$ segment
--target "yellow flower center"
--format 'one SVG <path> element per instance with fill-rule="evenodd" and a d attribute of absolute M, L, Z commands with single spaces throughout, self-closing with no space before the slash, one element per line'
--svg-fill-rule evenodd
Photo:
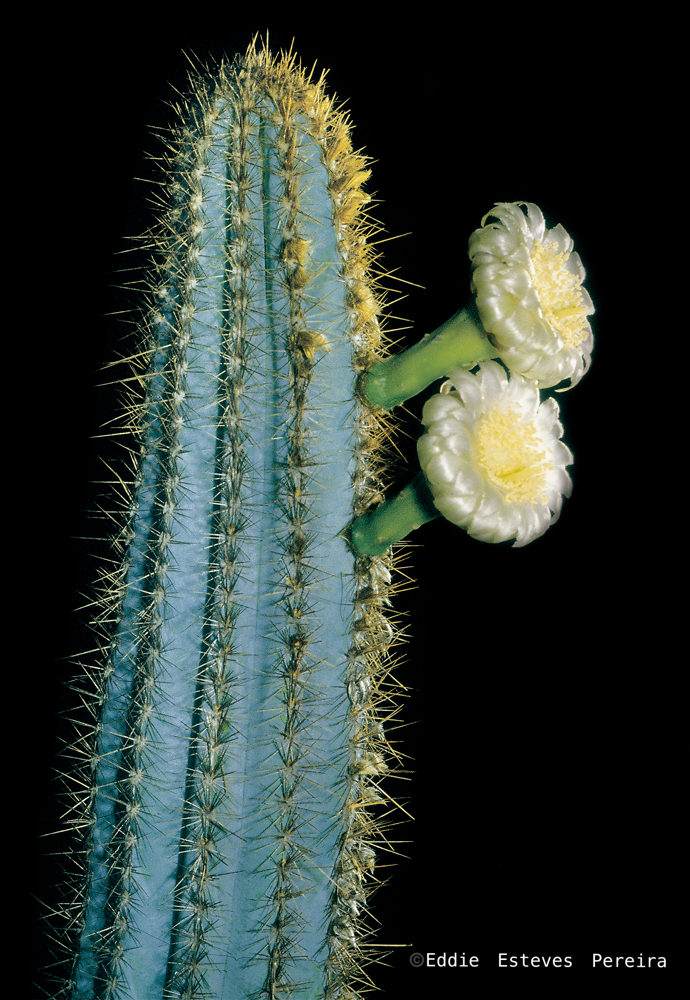
<path fill-rule="evenodd" d="M 566 251 L 559 252 L 556 243 L 543 244 L 537 240 L 531 255 L 534 272 L 534 282 L 544 317 L 560 334 L 565 345 L 569 347 L 577 347 L 587 336 L 586 321 L 587 314 L 581 291 L 581 280 L 578 275 L 571 273 L 565 268 L 569 255 Z"/>
<path fill-rule="evenodd" d="M 510 501 L 517 502 L 522 500 L 546 502 L 548 462 L 533 422 L 521 422 L 518 411 L 510 407 L 494 407 L 480 420 L 478 434 L 480 460 L 490 479 Z"/>

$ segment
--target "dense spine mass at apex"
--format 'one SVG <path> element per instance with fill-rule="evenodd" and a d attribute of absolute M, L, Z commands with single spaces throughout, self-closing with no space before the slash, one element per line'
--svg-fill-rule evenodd
<path fill-rule="evenodd" d="M 54 996 L 95 997 L 356 997 L 371 984 L 366 967 L 378 954 L 366 915 L 378 854 L 396 852 L 389 838 L 392 802 L 380 779 L 400 769 L 386 735 L 404 693 L 392 675 L 397 627 L 390 605 L 394 556 L 355 557 L 343 534 L 347 524 L 382 497 L 391 417 L 372 410 L 355 392 L 357 377 L 386 353 L 381 329 L 382 289 L 372 276 L 376 259 L 367 238 L 377 227 L 366 212 L 367 158 L 353 151 L 347 117 L 290 56 L 275 57 L 253 45 L 243 59 L 196 76 L 172 137 L 157 229 L 151 234 L 155 257 L 135 374 L 147 385 L 142 400 L 130 396 L 121 425 L 134 435 L 130 476 L 117 474 L 118 489 L 126 494 L 113 544 L 120 562 L 102 571 L 94 627 L 103 658 L 93 665 L 85 657 L 73 682 L 94 721 L 75 734 L 67 787 L 72 827 L 83 834 L 83 867 L 67 886 L 62 940 L 69 970 Z"/>

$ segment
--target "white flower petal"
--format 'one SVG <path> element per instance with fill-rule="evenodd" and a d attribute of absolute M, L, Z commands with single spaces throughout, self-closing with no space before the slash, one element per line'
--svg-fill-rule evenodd
<path fill-rule="evenodd" d="M 454 484 L 459 470 L 459 458 L 451 452 L 445 449 L 433 455 L 424 468 L 429 484 L 433 492 L 435 487 L 441 487 Z"/>
<path fill-rule="evenodd" d="M 526 202 L 516 203 L 516 207 L 521 204 L 527 209 L 527 214 L 530 232 L 535 241 L 539 241 L 543 240 L 545 231 L 545 221 L 542 212 L 535 204 Z"/>
<path fill-rule="evenodd" d="M 562 427 L 560 424 L 560 413 L 558 404 L 554 398 L 550 397 L 539 403 L 537 391 L 537 402 L 539 413 L 539 425 L 548 433 L 550 432 L 558 435 L 562 434 Z"/>
<path fill-rule="evenodd" d="M 476 495 L 463 496 L 451 495 L 435 497 L 434 501 L 435 505 L 441 514 L 449 521 L 459 526 L 464 527 L 472 516 L 478 502 Z"/>
<path fill-rule="evenodd" d="M 569 257 L 565 266 L 568 271 L 578 277 L 583 282 L 586 275 L 585 270 L 578 253 L 572 252 Z M 581 293 L 589 302 L 591 305 L 591 300 L 585 288 L 581 288 Z M 593 306 L 592 307 L 592 311 L 594 311 Z"/>
<path fill-rule="evenodd" d="M 443 439 L 429 434 L 424 434 L 417 443 L 417 449 L 420 465 L 428 479 L 427 469 L 434 458 L 442 450 L 443 444 Z"/>
<path fill-rule="evenodd" d="M 457 413 L 459 408 L 458 399 L 450 394 L 440 393 L 433 396 L 425 403 L 422 414 L 422 420 L 425 425 L 437 422 L 441 420 L 453 419 Z"/>
<path fill-rule="evenodd" d="M 516 540 L 513 547 L 522 547 L 530 542 L 537 537 L 544 533 L 551 523 L 551 516 L 548 507 L 544 506 L 538 507 L 531 505 L 525 504 L 520 523 L 516 535 Z"/>
<path fill-rule="evenodd" d="M 452 487 L 455 495 L 466 496 L 482 496 L 486 488 L 486 478 L 482 471 L 479 470 L 474 463 L 467 460 L 467 456 L 471 452 L 466 452 L 464 459 L 460 466 L 455 480 Z"/>
<path fill-rule="evenodd" d="M 481 388 L 483 409 L 488 410 L 506 390 L 508 386 L 508 380 L 504 370 L 496 361 L 486 361 L 480 365 L 480 369 L 476 376 L 471 376 L 476 379 Z"/>
<path fill-rule="evenodd" d="M 520 527 L 520 517 L 517 509 L 492 502 L 493 497 L 485 497 L 480 505 L 473 515 L 468 526 L 468 533 L 479 540 L 494 543 L 507 541 L 515 537 Z"/>
<path fill-rule="evenodd" d="M 565 252 L 569 254 L 572 250 L 573 242 L 570 236 L 561 224 L 559 224 L 551 230 L 546 231 L 543 242 L 556 244 L 558 248 L 559 252 Z"/>
<path fill-rule="evenodd" d="M 466 429 L 460 426 L 455 432 L 445 437 L 444 442 L 446 448 L 450 450 L 453 454 L 458 456 L 465 455 L 471 446 L 471 442 Z"/>

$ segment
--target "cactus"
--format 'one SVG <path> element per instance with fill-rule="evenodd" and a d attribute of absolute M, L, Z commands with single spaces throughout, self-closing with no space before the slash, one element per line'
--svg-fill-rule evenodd
<path fill-rule="evenodd" d="M 398 549 L 373 557 L 358 555 L 348 541 L 347 526 L 382 496 L 392 419 L 357 396 L 357 380 L 388 351 L 379 320 L 384 301 L 368 236 L 377 229 L 367 210 L 367 159 L 353 150 L 347 116 L 289 53 L 274 57 L 254 42 L 244 57 L 195 76 L 170 142 L 157 226 L 148 237 L 152 250 L 146 309 L 122 385 L 126 390 L 119 426 L 124 456 L 106 475 L 120 502 L 106 509 L 115 559 L 101 570 L 94 600 L 95 661 L 84 654 L 70 683 L 82 704 L 65 766 L 68 826 L 83 837 L 77 868 L 66 880 L 57 955 L 68 968 L 52 995 L 82 997 L 354 998 L 371 985 L 366 966 L 377 956 L 366 899 L 377 884 L 376 855 L 394 850 L 387 836 L 394 807 L 380 780 L 400 758 L 383 731 L 399 711 L 391 650 L 400 632 L 390 605 Z"/>

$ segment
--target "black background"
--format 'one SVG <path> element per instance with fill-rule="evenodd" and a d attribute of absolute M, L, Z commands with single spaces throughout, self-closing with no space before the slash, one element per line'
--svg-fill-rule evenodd
<path fill-rule="evenodd" d="M 638 3 L 583 3 L 557 12 L 552 5 L 495 4 L 480 15 L 440 3 L 406 10 L 387 4 L 244 3 L 166 10 L 163 5 L 6 3 L 6 97 L 12 137 L 5 155 L 8 231 L 21 236 L 5 289 L 18 318 L 10 327 L 18 382 L 29 382 L 29 399 L 12 434 L 20 486 L 13 500 L 30 555 L 19 558 L 20 604 L 22 635 L 11 673 L 32 709 L 17 697 L 15 753 L 22 766 L 12 768 L 10 856 L 21 850 L 20 905 L 47 894 L 54 873 L 41 836 L 56 823 L 49 795 L 51 756 L 58 744 L 54 718 L 65 660 L 82 642 L 74 596 L 86 586 L 94 544 L 82 541 L 95 443 L 113 402 L 108 390 L 95 388 L 123 330 L 107 314 L 128 306 L 118 269 L 141 263 L 124 238 L 142 232 L 151 221 L 145 179 L 155 173 L 142 152 L 158 150 L 150 129 L 171 121 L 172 85 L 184 87 L 185 51 L 199 57 L 244 51 L 254 32 L 268 29 L 271 47 L 295 47 L 303 63 L 329 69 L 329 85 L 350 108 L 356 142 L 376 161 L 368 188 L 379 200 L 374 213 L 394 239 L 383 245 L 385 266 L 411 285 L 389 281 L 401 343 L 410 344 L 453 314 L 468 297 L 467 237 L 496 201 L 532 200 L 574 237 L 597 310 L 592 370 L 574 391 L 560 396 L 566 440 L 575 454 L 574 490 L 556 527 L 525 549 L 484 545 L 439 519 L 415 533 L 409 563 L 414 586 L 397 597 L 409 638 L 397 676 L 409 689 L 399 747 L 411 758 L 408 774 L 387 784 L 416 819 L 397 828 L 403 856 L 374 900 L 380 941 L 403 944 L 372 975 L 383 1000 L 624 1000 L 678 1000 L 687 953 L 677 909 L 688 892 L 680 845 L 682 652 L 678 624 L 683 531 L 682 460 L 674 410 L 685 368 L 668 354 L 677 325 L 669 258 L 684 239 L 673 224 L 676 111 L 672 60 L 658 61 L 679 29 Z M 593 955 L 666 956 L 666 970 L 591 969 Z M 478 955 L 477 969 L 412 968 L 410 952 Z M 498 954 L 572 957 L 571 969 L 498 969 Z M 415 400 L 403 422 L 407 460 L 412 462 L 422 400 Z M 29 970 L 41 957 L 41 944 L 6 996 L 37 997 Z M 33 906 L 17 922 L 24 948 Z"/>

